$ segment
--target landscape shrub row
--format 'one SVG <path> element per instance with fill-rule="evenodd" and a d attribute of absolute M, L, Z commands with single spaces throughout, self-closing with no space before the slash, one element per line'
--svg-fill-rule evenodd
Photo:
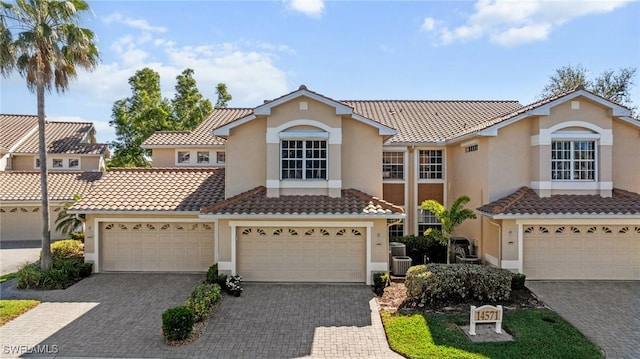
<path fill-rule="evenodd" d="M 48 271 L 42 271 L 38 262 L 23 266 L 16 274 L 16 286 L 20 289 L 63 289 L 68 287 L 91 274 L 92 270 L 92 263 L 84 263 L 83 250 L 83 243 L 77 240 L 64 240 L 51 243 L 51 249 L 53 262 L 52 269 Z"/>
<path fill-rule="evenodd" d="M 414 266 L 408 270 L 405 283 L 408 296 L 425 303 L 457 303 L 472 300 L 495 302 L 508 299 L 511 293 L 513 273 L 507 270 L 480 265 L 468 264 L 431 264 Z"/>
<path fill-rule="evenodd" d="M 398 242 L 405 244 L 407 256 L 411 257 L 413 265 L 424 264 L 425 255 L 428 259 L 428 263 L 446 263 L 446 255 L 447 250 L 446 246 L 441 244 L 438 240 L 430 236 L 406 236 L 404 237 L 391 238 L 391 241 Z"/>

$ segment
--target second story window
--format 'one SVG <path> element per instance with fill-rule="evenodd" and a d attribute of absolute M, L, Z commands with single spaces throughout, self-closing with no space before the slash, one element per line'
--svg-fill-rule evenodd
<path fill-rule="evenodd" d="M 64 163 L 62 159 L 56 159 L 54 158 L 52 162 L 52 168 L 62 168 L 64 167 Z"/>
<path fill-rule="evenodd" d="M 419 150 L 419 179 L 443 179 L 443 171 L 444 159 L 442 150 Z"/>
<path fill-rule="evenodd" d="M 552 180 L 559 181 L 595 181 L 596 177 L 596 145 L 595 141 L 553 141 L 551 148 L 551 172 Z"/>
<path fill-rule="evenodd" d="M 225 152 L 217 152 L 217 163 L 225 163 L 226 159 Z"/>
<path fill-rule="evenodd" d="M 383 152 L 383 164 L 382 169 L 383 175 L 383 179 L 395 179 L 400 180 L 404 179 L 404 152 Z"/>
<path fill-rule="evenodd" d="M 314 179 L 327 179 L 327 141 L 323 140 L 283 140 L 281 143 L 281 175 L 282 179 L 299 179 L 303 180 Z"/>
<path fill-rule="evenodd" d="M 177 160 L 179 164 L 186 164 L 190 163 L 190 152 L 188 151 L 179 151 L 177 156 Z"/>
<path fill-rule="evenodd" d="M 435 229 L 440 229 L 442 225 L 435 215 L 431 212 L 420 208 L 418 211 L 418 236 L 423 236 L 425 231 L 430 228 Z"/>
<path fill-rule="evenodd" d="M 71 168 L 79 168 L 79 159 L 69 159 L 68 162 L 68 167 Z"/>
<path fill-rule="evenodd" d="M 198 151 L 197 154 L 197 163 L 200 164 L 208 164 L 209 162 L 209 152 L 207 151 Z"/>

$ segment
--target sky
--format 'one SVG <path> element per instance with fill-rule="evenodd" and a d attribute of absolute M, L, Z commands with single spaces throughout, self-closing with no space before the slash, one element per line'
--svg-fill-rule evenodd
<path fill-rule="evenodd" d="M 215 103 L 215 84 L 225 82 L 233 98 L 228 107 L 254 107 L 305 85 L 310 89 L 337 100 L 377 99 L 468 100 L 518 100 L 524 105 L 535 101 L 555 70 L 561 67 L 582 65 L 593 78 L 604 71 L 630 67 L 640 68 L 640 2 L 608 0 L 593 1 L 505 0 L 451 1 L 362 1 L 281 0 L 277 1 L 88 1 L 93 13 L 82 18 L 81 25 L 96 32 L 101 58 L 101 64 L 92 72 L 81 71 L 64 94 L 52 93 L 46 97 L 46 114 L 50 121 L 94 121 L 99 143 L 115 140 L 115 129 L 109 126 L 113 102 L 131 95 L 128 79 L 138 70 L 148 66 L 160 74 L 163 94 L 170 99 L 174 96 L 175 77 L 187 68 L 193 69 L 200 91 Z M 37 114 L 36 99 L 18 73 L 0 79 L 0 113 Z M 640 72 L 632 90 L 632 101 L 640 106 Z"/>

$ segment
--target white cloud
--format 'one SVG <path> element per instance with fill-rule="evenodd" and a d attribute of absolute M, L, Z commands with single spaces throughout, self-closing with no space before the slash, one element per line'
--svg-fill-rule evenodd
<path fill-rule="evenodd" d="M 444 44 L 448 44 L 459 41 L 467 41 L 486 37 L 492 42 L 502 46 L 514 46 L 547 39 L 554 29 L 575 18 L 590 15 L 606 13 L 623 6 L 634 0 L 609 0 L 561 1 L 539 0 L 518 1 L 508 0 L 478 0 L 474 5 L 474 12 L 468 16 L 465 23 L 452 28 L 445 26 L 443 22 L 429 17 L 425 18 L 421 29 L 436 33 L 440 41 Z"/>
<path fill-rule="evenodd" d="M 286 0 L 290 9 L 304 14 L 313 17 L 319 17 L 322 13 L 324 9 L 324 0 Z"/>
<path fill-rule="evenodd" d="M 114 22 L 124 24 L 133 28 L 149 32 L 162 33 L 167 31 L 167 27 L 158 26 L 154 26 L 148 23 L 148 21 L 143 19 L 135 19 L 126 17 L 119 13 L 114 13 L 102 19 L 105 23 L 109 24 Z"/>
<path fill-rule="evenodd" d="M 430 31 L 434 29 L 435 25 L 435 19 L 434 19 L 430 17 L 426 17 L 424 21 L 422 27 L 422 29 L 426 31 Z"/>

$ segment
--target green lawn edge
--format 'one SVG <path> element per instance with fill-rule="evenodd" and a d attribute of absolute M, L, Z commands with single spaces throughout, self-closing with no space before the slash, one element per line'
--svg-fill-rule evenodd
<path fill-rule="evenodd" d="M 17 274 L 18 273 L 15 272 L 6 274 L 0 276 L 0 283 L 3 283 L 9 280 L 16 278 Z"/>
<path fill-rule="evenodd" d="M 1 326 L 14 319 L 41 303 L 35 300 L 0 300 L 0 326 Z"/>
<path fill-rule="evenodd" d="M 548 309 L 537 308 L 508 311 L 504 312 L 503 328 L 515 338 L 513 342 L 485 343 L 470 342 L 458 326 L 468 324 L 468 316 L 462 315 L 426 313 L 403 314 L 386 312 L 381 313 L 383 323 L 390 347 L 398 353 L 408 358 L 490 358 L 569 359 L 574 358 L 578 359 L 603 358 L 600 349 L 560 316 Z"/>

